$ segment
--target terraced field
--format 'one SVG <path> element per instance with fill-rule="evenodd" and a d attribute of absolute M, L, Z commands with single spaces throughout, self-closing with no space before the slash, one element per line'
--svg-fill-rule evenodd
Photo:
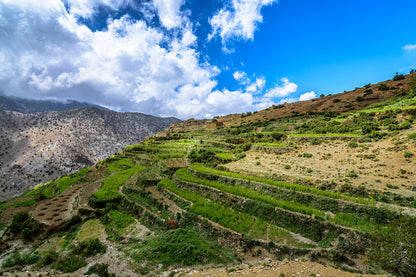
<path fill-rule="evenodd" d="M 145 275 L 158 275 L 190 270 L 198 264 L 236 264 L 261 260 L 266 257 L 278 260 L 298 258 L 334 266 L 344 270 L 366 273 L 389 271 L 395 273 L 414 274 L 416 256 L 415 237 L 416 179 L 414 171 L 416 144 L 416 110 L 413 106 L 416 91 L 396 97 L 401 109 L 386 110 L 379 106 L 347 114 L 325 111 L 219 127 L 212 131 L 202 130 L 174 133 L 152 137 L 136 145 L 132 145 L 95 165 L 76 174 L 47 183 L 20 197 L 1 204 L 3 222 L 13 221 L 9 228 L 2 224 L 6 239 L 20 238 L 43 241 L 54 236 L 64 238 L 59 247 L 60 255 L 79 256 L 71 245 L 81 243 L 79 237 L 88 237 L 85 230 L 89 230 L 102 240 L 102 228 L 105 228 L 105 243 L 118 251 L 121 260 L 130 265 L 127 271 Z M 43 266 L 59 269 L 59 260 Z M 85 274 L 85 265 L 73 270 L 76 274 Z M 397 107 L 391 99 L 386 102 L 388 109 Z M 110 264 L 110 273 L 121 270 Z M 24 228 L 36 228 L 32 236 Z M 27 216 L 21 215 L 22 210 L 29 211 Z M 39 260 L 47 255 L 41 251 Z"/>

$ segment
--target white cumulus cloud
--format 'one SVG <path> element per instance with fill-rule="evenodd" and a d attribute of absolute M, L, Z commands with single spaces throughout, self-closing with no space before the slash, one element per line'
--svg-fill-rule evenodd
<path fill-rule="evenodd" d="M 409 44 L 404 46 L 403 45 L 402 50 L 407 51 L 411 51 L 416 50 L 416 44 Z"/>
<path fill-rule="evenodd" d="M 296 92 L 298 87 L 295 83 L 291 82 L 286 78 L 282 78 L 281 81 L 284 84 L 281 86 L 277 85 L 273 88 L 267 91 L 265 95 L 265 97 L 270 98 L 274 98 L 278 97 L 280 98 L 285 97 L 291 94 L 292 93 Z"/>
<path fill-rule="evenodd" d="M 193 116 L 200 117 L 207 113 L 204 106 L 208 96 L 213 92 L 217 83 L 215 78 L 220 72 L 216 66 L 199 62 L 199 53 L 193 48 L 196 38 L 190 29 L 184 28 L 180 30 L 180 35 L 168 38 L 160 29 L 149 27 L 145 21 L 133 19 L 126 15 L 116 20 L 109 20 L 107 29 L 94 32 L 76 20 L 81 8 L 77 8 L 77 14 L 70 13 L 72 6 L 67 10 L 60 0 L 12 2 L 2 0 L 0 4 L 0 58 L 3 69 L 0 69 L 0 90 L 7 95 L 40 99 L 75 99 L 99 104 L 116 110 L 141 112 L 159 115 L 172 115 L 184 118 Z M 185 102 L 194 106 L 199 103 L 195 109 L 181 109 Z M 221 106 L 215 111 L 211 106 L 209 113 L 220 113 L 224 110 Z M 160 46 L 167 43 L 168 47 Z M 88 14 L 85 9 L 84 15 Z"/>
<path fill-rule="evenodd" d="M 289 98 L 284 98 L 279 101 L 279 104 L 293 103 L 298 101 L 298 99 L 296 98 L 287 97 Z"/>
<path fill-rule="evenodd" d="M 181 15 L 180 13 L 180 9 L 183 4 L 184 0 L 153 0 L 154 5 L 156 8 L 158 12 L 159 17 L 162 23 L 166 28 L 170 29 L 181 26 L 183 20 Z"/>
<path fill-rule="evenodd" d="M 299 101 L 302 101 L 309 100 L 313 99 L 317 97 L 317 94 L 313 91 L 311 91 L 303 94 L 299 97 Z"/>
<path fill-rule="evenodd" d="M 210 20 L 210 23 L 213 30 L 208 38 L 211 39 L 217 35 L 221 37 L 223 44 L 225 44 L 227 40 L 234 38 L 241 38 L 245 40 L 252 40 L 258 24 L 263 22 L 263 18 L 261 14 L 261 9 L 265 6 L 271 5 L 278 0 L 231 0 L 231 2 L 226 3 L 224 8 L 220 9 Z"/>
<path fill-rule="evenodd" d="M 249 84 L 246 88 L 246 92 L 254 93 L 262 91 L 264 87 L 266 82 L 264 78 L 265 77 L 259 77 L 261 78 L 257 78 L 253 83 Z"/>
<path fill-rule="evenodd" d="M 239 71 L 237 71 L 233 73 L 233 76 L 235 80 L 239 81 L 246 80 L 247 78 L 247 74 L 245 72 Z"/>

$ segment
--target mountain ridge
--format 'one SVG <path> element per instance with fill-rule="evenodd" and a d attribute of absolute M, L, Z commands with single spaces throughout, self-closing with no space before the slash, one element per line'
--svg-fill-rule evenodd
<path fill-rule="evenodd" d="M 0 188 L 3 192 L 1 201 L 25 191 L 37 184 L 59 176 L 69 174 L 84 167 L 89 166 L 122 149 L 127 145 L 136 143 L 180 121 L 174 117 L 164 118 L 159 118 L 149 115 L 137 113 L 119 113 L 112 111 L 99 109 L 94 107 L 89 107 L 81 109 L 62 111 L 48 111 L 25 114 L 14 111 L 0 110 L 0 125 L 4 131 L 0 138 L 0 163 L 1 167 L 0 171 L 1 177 Z"/>
<path fill-rule="evenodd" d="M 104 110 L 110 110 L 106 108 L 98 105 L 89 103 L 76 101 L 77 100 L 68 100 L 64 102 L 59 101 L 55 100 L 41 100 L 22 98 L 10 96 L 2 95 L 0 93 L 0 109 L 6 110 L 10 110 L 18 112 L 27 114 L 28 113 L 43 112 L 48 111 L 63 111 L 76 109 L 80 109 L 89 107 L 93 107 Z"/>

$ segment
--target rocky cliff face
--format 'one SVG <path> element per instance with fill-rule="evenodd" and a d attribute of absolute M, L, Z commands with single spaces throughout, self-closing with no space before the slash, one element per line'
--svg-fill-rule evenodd
<path fill-rule="evenodd" d="M 125 146 L 137 143 L 154 134 L 169 127 L 173 123 L 181 122 L 175 118 L 158 118 L 153 116 L 137 113 L 120 113 L 92 108 L 55 112 L 43 112 L 28 114 L 4 110 L 0 110 L 0 201 L 7 199 L 30 189 L 36 184 L 57 178 L 91 165 L 118 151 L 122 150 Z"/>

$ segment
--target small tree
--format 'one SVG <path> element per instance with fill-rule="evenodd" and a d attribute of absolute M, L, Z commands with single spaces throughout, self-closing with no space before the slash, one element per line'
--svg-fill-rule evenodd
<path fill-rule="evenodd" d="M 386 84 L 380 84 L 379 86 L 379 90 L 384 91 L 390 90 L 390 86 L 389 88 Z"/>

